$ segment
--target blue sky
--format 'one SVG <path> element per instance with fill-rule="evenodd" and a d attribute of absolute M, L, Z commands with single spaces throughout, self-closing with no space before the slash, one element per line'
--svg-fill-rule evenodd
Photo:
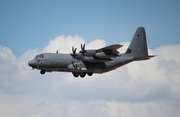
<path fill-rule="evenodd" d="M 28 1 L 20 0 L 15 1 L 11 0 L 0 0 L 0 45 L 5 46 L 10 48 L 16 56 L 20 56 L 28 50 L 36 48 L 41 49 L 47 45 L 51 39 L 61 35 L 72 36 L 79 35 L 88 42 L 95 39 L 101 39 L 105 40 L 107 45 L 117 43 L 130 41 L 135 31 L 138 26 L 144 26 L 147 32 L 148 46 L 152 49 L 162 45 L 175 44 L 180 42 L 180 37 L 179 33 L 180 29 L 180 13 L 179 15 L 180 7 L 180 2 L 176 0 L 168 1 L 170 0 L 149 1 L 137 0 L 139 1 L 127 0 L 129 1 L 115 0 L 54 0 L 50 1 L 46 0 L 26 0 Z"/>

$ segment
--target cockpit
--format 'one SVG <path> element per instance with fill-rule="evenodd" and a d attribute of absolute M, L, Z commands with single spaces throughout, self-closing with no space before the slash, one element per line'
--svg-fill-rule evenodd
<path fill-rule="evenodd" d="M 38 55 L 32 60 L 36 60 L 40 58 L 44 58 L 44 55 L 42 54 Z"/>

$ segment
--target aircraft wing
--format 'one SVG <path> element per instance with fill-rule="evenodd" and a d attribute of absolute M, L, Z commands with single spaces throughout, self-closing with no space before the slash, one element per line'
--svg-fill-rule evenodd
<path fill-rule="evenodd" d="M 95 50 L 96 52 L 94 56 L 84 57 L 84 61 L 89 62 L 105 62 L 113 60 L 111 59 L 117 57 L 119 52 L 116 50 L 119 48 L 123 46 L 124 45 L 120 45 L 116 44 L 115 45 L 111 45 L 106 47 Z"/>
<path fill-rule="evenodd" d="M 124 45 L 115 44 L 113 45 L 112 45 L 99 49 L 95 51 L 98 52 L 104 52 L 107 56 L 110 55 L 117 55 L 119 52 L 116 50 L 122 47 Z"/>

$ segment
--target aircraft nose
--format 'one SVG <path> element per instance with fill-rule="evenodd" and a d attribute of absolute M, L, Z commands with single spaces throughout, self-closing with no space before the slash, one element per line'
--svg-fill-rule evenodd
<path fill-rule="evenodd" d="M 35 66 L 35 62 L 32 60 L 28 62 L 28 65 L 32 67 Z"/>

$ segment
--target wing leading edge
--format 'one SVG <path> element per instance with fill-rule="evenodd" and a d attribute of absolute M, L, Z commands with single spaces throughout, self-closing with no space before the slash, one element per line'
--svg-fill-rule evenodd
<path fill-rule="evenodd" d="M 124 45 L 115 44 L 113 45 L 112 45 L 99 49 L 95 51 L 99 52 L 103 52 L 107 54 L 108 55 L 117 55 L 119 52 L 116 50 L 122 47 Z"/>

